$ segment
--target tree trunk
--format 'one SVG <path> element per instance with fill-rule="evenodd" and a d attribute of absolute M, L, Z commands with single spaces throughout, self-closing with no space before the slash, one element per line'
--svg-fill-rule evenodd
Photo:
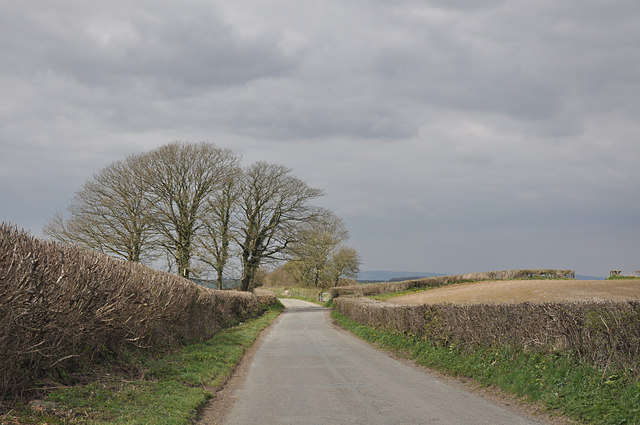
<path fill-rule="evenodd" d="M 179 276 L 181 276 L 185 278 L 189 278 L 190 261 L 189 254 L 188 250 L 183 247 L 179 247 L 176 257 L 177 272 Z"/>
<path fill-rule="evenodd" d="M 223 280 L 222 269 L 219 268 L 217 271 L 217 285 L 218 289 L 222 290 L 223 288 Z"/>
<path fill-rule="evenodd" d="M 241 290 L 244 291 L 249 291 L 249 289 L 251 278 L 248 276 L 243 276 L 241 282 Z"/>
<path fill-rule="evenodd" d="M 246 260 L 243 269 L 243 274 L 241 282 L 241 290 L 246 291 L 253 292 L 253 283 L 255 275 L 259 265 L 259 259 L 253 256 Z"/>

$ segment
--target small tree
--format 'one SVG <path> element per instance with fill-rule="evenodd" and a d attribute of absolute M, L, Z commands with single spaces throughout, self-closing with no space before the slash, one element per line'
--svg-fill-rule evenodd
<path fill-rule="evenodd" d="M 358 252 L 354 249 L 349 247 L 342 247 L 332 256 L 328 270 L 333 286 L 337 286 L 341 278 L 355 279 L 360 271 L 359 268 L 361 263 Z"/>
<path fill-rule="evenodd" d="M 341 219 L 331 212 L 325 210 L 317 219 L 305 224 L 301 230 L 297 242 L 292 248 L 293 258 L 289 267 L 300 284 L 309 286 L 322 287 L 330 286 L 332 282 L 328 272 L 328 267 L 333 255 L 341 244 L 348 239 L 349 235 Z"/>
<path fill-rule="evenodd" d="M 291 275 L 287 269 L 286 264 L 275 268 L 272 272 L 268 273 L 265 279 L 265 284 L 269 286 L 294 286 L 296 282 L 293 279 Z"/>

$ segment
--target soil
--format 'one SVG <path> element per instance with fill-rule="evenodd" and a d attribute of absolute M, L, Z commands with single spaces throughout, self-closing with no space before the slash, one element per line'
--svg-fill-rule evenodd
<path fill-rule="evenodd" d="M 491 281 L 464 283 L 431 289 L 386 300 L 388 302 L 409 305 L 450 303 L 457 304 L 541 302 L 592 301 L 613 301 L 640 300 L 640 279 L 621 280 L 525 280 Z"/>

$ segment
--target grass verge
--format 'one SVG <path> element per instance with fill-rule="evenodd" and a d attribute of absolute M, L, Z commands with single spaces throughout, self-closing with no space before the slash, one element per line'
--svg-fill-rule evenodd
<path fill-rule="evenodd" d="M 542 403 L 552 413 L 561 414 L 587 424 L 612 425 L 640 425 L 640 381 L 637 375 L 631 374 L 598 371 L 563 354 L 546 355 L 541 353 L 516 351 L 508 347 L 485 349 L 464 353 L 454 346 L 446 347 L 437 347 L 426 341 L 400 333 L 390 332 L 365 326 L 333 310 L 332 317 L 345 328 L 364 340 L 413 360 L 422 365 L 450 375 L 469 377 L 483 385 L 497 387 L 526 401 Z"/>
<path fill-rule="evenodd" d="M 155 359 L 142 360 L 143 377 L 130 380 L 127 376 L 116 374 L 86 385 L 60 389 L 50 392 L 44 400 L 17 407 L 4 416 L 0 416 L 0 423 L 5 424 L 146 424 L 168 425 L 189 424 L 196 416 L 198 411 L 225 383 L 247 348 L 251 346 L 261 331 L 274 321 L 281 311 L 281 306 L 270 308 L 261 316 L 229 329 L 222 330 L 211 339 L 203 343 L 187 346 L 175 353 Z"/>
<path fill-rule="evenodd" d="M 322 289 L 301 287 L 265 287 L 264 289 L 274 292 L 278 298 L 286 298 L 299 299 L 305 301 L 311 302 L 317 304 L 322 304 L 319 300 L 319 296 L 323 291 Z"/>

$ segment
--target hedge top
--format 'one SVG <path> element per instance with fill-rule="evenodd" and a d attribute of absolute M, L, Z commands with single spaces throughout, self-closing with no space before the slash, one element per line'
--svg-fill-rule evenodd
<path fill-rule="evenodd" d="M 332 288 L 331 292 L 331 296 L 335 298 L 348 295 L 355 296 L 368 296 L 423 287 L 426 288 L 443 286 L 467 281 L 521 279 L 543 277 L 560 279 L 575 278 L 575 271 L 571 270 L 541 269 L 519 269 L 515 270 L 495 271 L 434 277 L 397 282 L 370 284 L 364 284 L 349 286 Z"/>

